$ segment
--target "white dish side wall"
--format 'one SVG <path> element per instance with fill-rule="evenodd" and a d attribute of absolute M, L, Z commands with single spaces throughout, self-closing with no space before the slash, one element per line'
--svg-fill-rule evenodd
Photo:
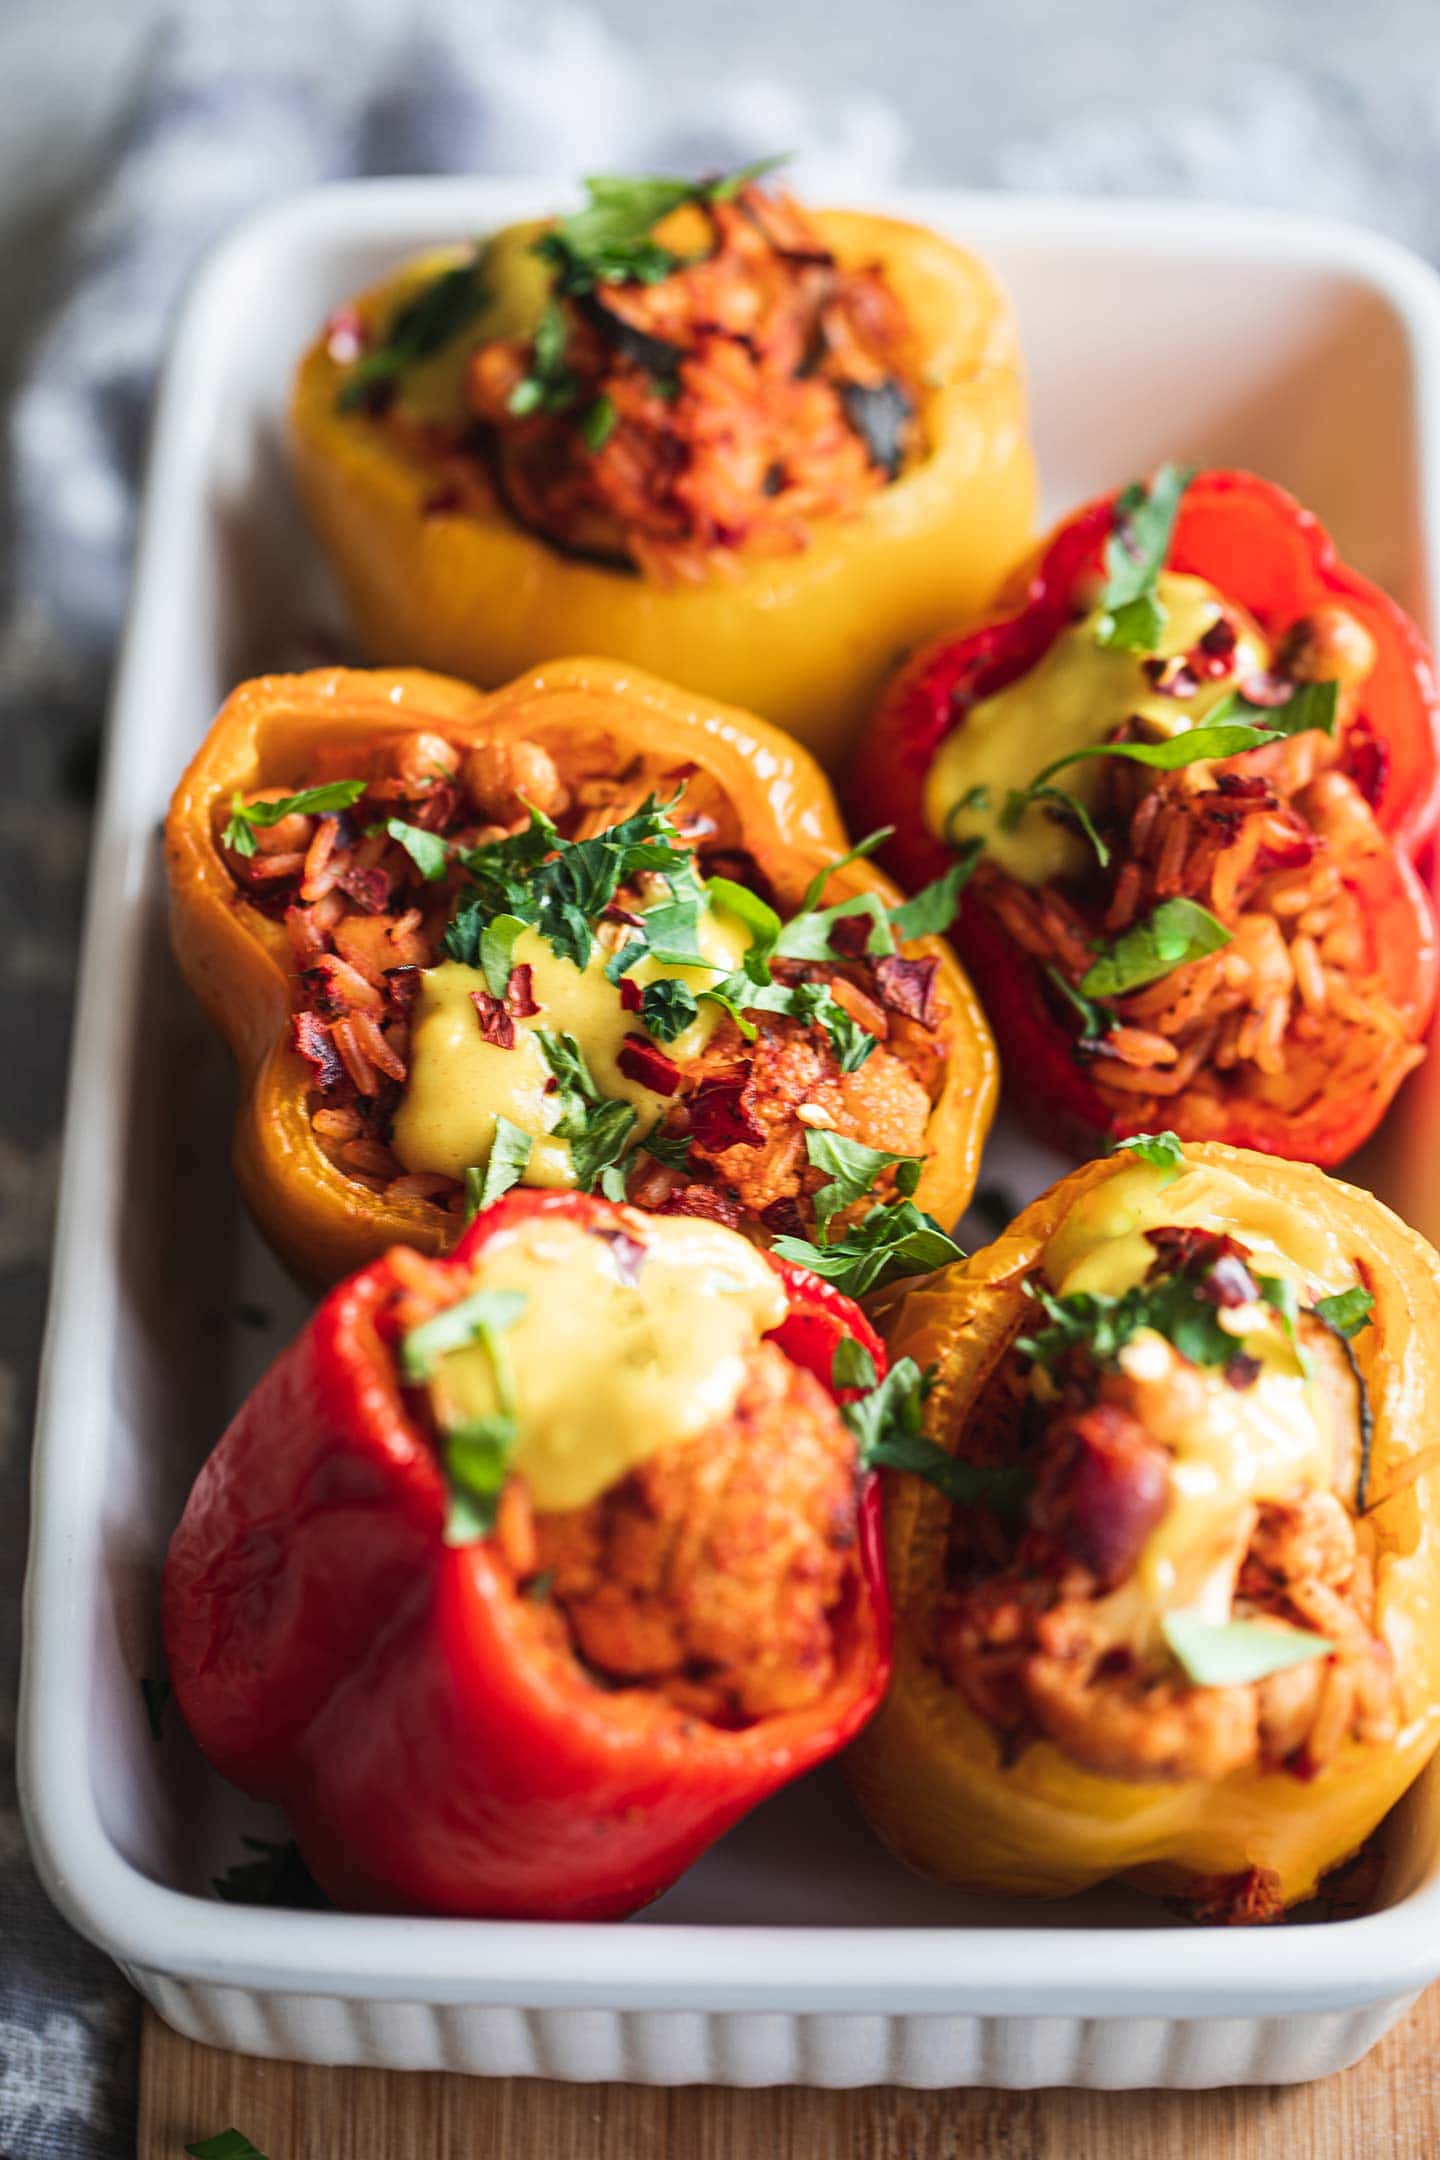
<path fill-rule="evenodd" d="M 31 1838 L 52 1896 L 180 2029 L 218 2044 L 294 2058 L 651 2083 L 1176 2086 L 1285 2082 L 1326 2074 L 1361 2055 L 1440 1968 L 1440 1785 L 1428 1777 L 1392 1823 L 1379 1907 L 1362 1918 L 1237 1935 L 1176 1927 L 1156 1905 L 1113 1891 L 1052 1908 L 966 1898 L 908 1876 L 877 1847 L 830 1772 L 779 1798 L 737 1829 L 642 1919 L 624 1929 L 377 1919 L 219 1907 L 201 1893 L 245 1832 L 274 1826 L 212 1777 L 174 1724 L 158 1749 L 146 1729 L 136 1679 L 158 1668 L 156 1604 L 165 1543 L 194 1472 L 244 1389 L 303 1311 L 240 1218 L 223 1156 L 230 1076 L 165 953 L 157 824 L 174 781 L 228 688 L 245 675 L 332 657 L 335 611 L 287 488 L 279 427 L 292 360 L 329 307 L 412 247 L 544 208 L 533 185 L 394 181 L 310 196 L 245 228 L 198 281 L 165 379 L 129 636 L 115 702 L 93 871 L 36 1470 L 22 1737 L 22 1780 Z M 1434 623 L 1440 305 L 1431 273 L 1386 244 L 1288 219 L 927 195 L 893 206 L 976 244 L 1006 279 L 1020 314 L 1050 512 L 1170 457 L 1256 465 L 1312 503 L 1349 556 Z M 1412 1085 L 1366 1164 L 1367 1178 L 1433 1237 L 1440 1233 L 1440 1169 L 1421 1137 L 1440 1114 L 1440 1059 Z M 1065 1165 L 1002 1133 L 985 1172 L 1028 1195 Z"/>

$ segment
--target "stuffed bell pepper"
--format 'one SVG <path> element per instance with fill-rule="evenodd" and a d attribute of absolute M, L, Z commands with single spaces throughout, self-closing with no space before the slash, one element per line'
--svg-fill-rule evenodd
<path fill-rule="evenodd" d="M 883 700 L 854 772 L 854 798 L 897 829 L 887 859 L 904 880 L 930 876 L 956 856 L 975 864 L 955 934 L 995 1028 L 1008 1078 L 1035 1117 L 1079 1143 L 1154 1127 L 1330 1165 L 1368 1137 L 1421 1053 L 1436 990 L 1435 919 L 1414 866 L 1432 839 L 1437 813 L 1436 685 L 1429 654 L 1399 606 L 1340 562 L 1316 520 L 1274 486 L 1244 473 L 1165 471 L 1078 513 L 1054 534 L 1012 605 L 978 630 L 940 643 L 908 664 Z"/>
<path fill-rule="evenodd" d="M 808 211 L 759 185 L 762 169 L 702 183 L 644 178 L 592 179 L 584 209 L 412 262 L 335 314 L 300 365 L 291 416 L 295 471 L 313 525 L 339 572 L 367 656 L 380 663 L 419 662 L 491 686 L 561 650 L 607 654 L 765 715 L 829 759 L 843 751 L 898 651 L 988 599 L 1029 541 L 1034 494 L 1013 323 L 1005 300 L 979 261 L 936 234 L 880 216 Z"/>
<path fill-rule="evenodd" d="M 859 1292 L 953 1253 L 941 1232 L 967 1204 L 993 1104 L 995 1055 L 968 983 L 936 931 L 954 910 L 954 875 L 907 903 L 846 839 L 825 783 L 803 751 L 763 724 L 599 662 L 557 663 L 489 698 L 436 677 L 337 672 L 260 680 L 234 693 L 176 794 L 167 827 L 174 944 L 183 969 L 243 1069 L 234 1158 L 246 1198 L 277 1249 L 303 1278 L 328 1283 L 400 1240 L 435 1253 L 455 1243 L 467 1215 L 513 1186 L 576 1188 L 742 1228 Z"/>
<path fill-rule="evenodd" d="M 872 1822 L 896 1852 L 922 1870 L 971 1887 L 1060 1896 L 1116 1875 L 1180 1898 L 1198 1916 L 1231 1921 L 1275 1918 L 1360 1846 L 1424 1767 L 1440 1736 L 1440 1500 L 1434 1440 L 1440 1417 L 1440 1260 L 1377 1200 L 1310 1167 L 1165 1134 L 1143 1137 L 1076 1172 L 1026 1209 L 995 1245 L 921 1285 L 889 1292 L 890 1387 L 910 1393 L 910 1455 L 949 1467 L 933 1484 L 898 1479 L 885 1496 L 888 1571 L 896 1619 L 896 1675 L 883 1712 L 853 1754 L 855 1787 Z"/>
<path fill-rule="evenodd" d="M 654 1217 L 577 1193 L 510 1193 L 478 1217 L 448 1260 L 397 1248 L 333 1291 L 248 1398 L 202 1472 L 169 1549 L 163 1626 L 175 1697 L 201 1749 L 224 1776 L 285 1809 L 310 1872 L 337 1903 L 374 1910 L 593 1919 L 621 1916 L 656 1896 L 743 1812 L 845 1743 L 876 1705 L 888 1671 L 888 1628 L 874 1496 L 862 1477 L 854 1371 L 873 1389 L 885 1353 L 856 1306 L 828 1286 L 706 1219 Z"/>

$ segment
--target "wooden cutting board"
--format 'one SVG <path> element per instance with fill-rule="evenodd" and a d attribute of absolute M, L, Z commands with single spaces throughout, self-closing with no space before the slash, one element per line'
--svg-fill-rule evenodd
<path fill-rule="evenodd" d="M 1308 2086 L 1177 2093 L 817 2091 L 595 2086 L 304 2066 L 256 2060 L 199 2046 L 177 2036 L 146 2010 L 137 2160 L 183 2160 L 185 2144 L 235 2126 L 270 2160 L 1223 2160 L 1435 2160 L 1440 2153 L 1440 1989 L 1434 1989 L 1364 2062 L 1339 2077 Z"/>

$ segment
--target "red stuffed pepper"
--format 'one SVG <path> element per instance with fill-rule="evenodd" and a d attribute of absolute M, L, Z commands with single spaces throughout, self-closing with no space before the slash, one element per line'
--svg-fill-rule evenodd
<path fill-rule="evenodd" d="M 961 851 L 975 861 L 954 934 L 998 1036 L 1007 1079 L 1030 1111 L 1075 1142 L 1169 1126 L 1188 1139 L 1217 1140 L 1329 1165 L 1348 1155 L 1372 1132 L 1421 1050 L 1436 991 L 1436 932 L 1417 869 L 1440 814 L 1436 681 L 1416 627 L 1393 601 L 1342 563 L 1315 518 L 1272 484 L 1239 471 L 1193 475 L 1167 466 L 1153 480 L 1087 506 L 1059 528 L 993 620 L 916 655 L 892 684 L 862 746 L 852 785 L 868 816 L 895 825 L 888 859 L 903 881 L 925 880 Z"/>
<path fill-rule="evenodd" d="M 745 1810 L 846 1743 L 877 1705 L 889 1671 L 889 1631 L 872 1482 L 858 1479 L 858 1435 L 872 1423 L 885 1352 L 858 1308 L 830 1287 L 708 1220 L 658 1217 L 583 1195 L 514 1191 L 479 1216 L 448 1259 L 396 1248 L 333 1291 L 242 1407 L 201 1474 L 171 1545 L 163 1590 L 166 1643 L 176 1698 L 203 1752 L 226 1777 L 285 1808 L 304 1858 L 323 1889 L 344 1906 L 480 1916 L 618 1918 L 658 1895 Z"/>

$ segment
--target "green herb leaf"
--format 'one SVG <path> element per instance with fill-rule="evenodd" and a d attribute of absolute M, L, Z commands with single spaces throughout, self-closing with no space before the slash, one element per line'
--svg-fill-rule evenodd
<path fill-rule="evenodd" d="M 145 1709 L 151 1737 L 158 1744 L 163 1738 L 163 1724 L 164 1714 L 172 1695 L 172 1685 L 168 1677 L 141 1676 L 138 1683 Z"/>
<path fill-rule="evenodd" d="M 581 434 L 587 448 L 595 455 L 602 450 L 614 431 L 618 417 L 612 398 L 602 393 L 588 408 L 581 421 Z"/>
<path fill-rule="evenodd" d="M 707 880 L 706 889 L 712 906 L 734 915 L 751 933 L 751 942 L 742 964 L 745 973 L 755 982 L 768 982 L 770 978 L 769 962 L 776 949 L 783 928 L 782 921 L 776 910 L 749 888 L 727 878 L 716 876 Z"/>
<path fill-rule="evenodd" d="M 1134 482 L 1117 497 L 1113 527 L 1105 546 L 1106 583 L 1102 603 L 1104 610 L 1096 636 L 1101 646 L 1152 652 L 1158 644 L 1167 618 L 1157 595 L 1157 581 L 1168 557 L 1181 500 L 1194 474 L 1194 468 L 1167 464 L 1160 468 L 1150 486 Z"/>
<path fill-rule="evenodd" d="M 195 2160 L 266 2160 L 245 2134 L 232 2127 L 211 2137 L 185 2146 L 185 2153 Z"/>
<path fill-rule="evenodd" d="M 670 1135 L 656 1125 L 638 1144 L 640 1149 L 662 1165 L 688 1173 L 692 1140 L 689 1134 Z"/>
<path fill-rule="evenodd" d="M 366 404 L 376 392 L 386 389 L 409 367 L 441 351 L 478 313 L 486 301 L 477 259 L 450 267 L 398 308 L 388 324 L 383 340 L 348 367 L 335 400 L 339 411 L 346 414 Z"/>
<path fill-rule="evenodd" d="M 256 846 L 254 835 L 257 829 L 270 829 L 292 814 L 334 814 L 349 807 L 365 793 L 366 783 L 362 778 L 325 783 L 281 798 L 247 803 L 240 790 L 233 791 L 231 802 L 231 815 L 222 835 L 224 845 L 242 856 L 253 856 Z"/>
<path fill-rule="evenodd" d="M 831 1386 L 836 1390 L 851 1388 L 870 1389 L 878 1385 L 878 1376 L 872 1355 L 863 1345 L 847 1335 L 837 1346 L 832 1359 Z"/>
<path fill-rule="evenodd" d="M 658 176 L 597 175 L 586 177 L 587 206 L 563 218 L 535 244 L 535 252 L 557 267 L 556 290 L 564 294 L 581 295 L 603 282 L 659 283 L 688 259 L 653 241 L 653 228 L 683 205 L 728 201 L 744 187 L 785 161 L 781 158 L 763 160 L 705 182 Z"/>
<path fill-rule="evenodd" d="M 898 940 L 907 941 L 927 935 L 941 935 L 949 929 L 958 910 L 960 897 L 983 851 L 983 841 L 977 837 L 964 843 L 958 852 L 957 859 L 942 877 L 923 888 L 889 914 L 890 927 Z"/>
<path fill-rule="evenodd" d="M 514 1324 L 527 1304 L 526 1293 L 507 1290 L 481 1290 L 475 1292 L 410 1331 L 400 1341 L 400 1365 L 405 1382 L 418 1385 L 429 1378 L 441 1357 L 470 1345 L 486 1334 L 504 1330 Z"/>
<path fill-rule="evenodd" d="M 582 1047 L 573 1035 L 537 1027 L 535 1032 L 559 1089 L 561 1106 L 560 1115 L 552 1130 L 559 1137 L 572 1140 L 583 1134 L 588 1123 L 590 1110 L 601 1103 L 603 1099 L 589 1071 Z"/>
<path fill-rule="evenodd" d="M 498 1501 L 506 1479 L 509 1461 L 518 1439 L 518 1423 L 512 1410 L 502 1409 L 489 1416 L 475 1419 L 447 1430 L 443 1436 L 444 1464 L 449 1485 L 447 1514 L 443 1534 L 445 1544 L 462 1547 L 488 1535 L 493 1528 Z M 494 1341 L 486 1334 L 487 1348 Z"/>
<path fill-rule="evenodd" d="M 1293 1628 L 1246 1621 L 1210 1622 L 1186 1611 L 1164 1614 L 1161 1624 L 1166 1643 L 1188 1677 L 1198 1687 L 1220 1687 L 1244 1685 L 1305 1662 L 1332 1654 L 1336 1645 L 1325 1638 Z"/>
<path fill-rule="evenodd" d="M 1162 978 L 1180 966 L 1229 945 L 1232 934 L 1207 910 L 1192 900 L 1181 897 L 1162 901 L 1146 920 L 1131 927 L 1110 943 L 1096 947 L 1097 957 L 1080 981 L 1079 990 L 1085 998 L 1115 997 Z"/>
<path fill-rule="evenodd" d="M 1083 995 L 1068 979 L 1056 964 L 1048 964 L 1044 971 L 1047 978 L 1076 1016 L 1080 1024 L 1080 1040 L 1085 1041 L 1097 1041 L 1117 1025 L 1115 1016 Z"/>
<path fill-rule="evenodd" d="M 555 299 L 548 301 L 535 327 L 528 370 L 506 400 L 509 412 L 519 418 L 535 413 L 566 411 L 574 402 L 580 387 L 567 361 L 569 332 L 565 313 Z"/>
<path fill-rule="evenodd" d="M 643 987 L 640 1018 L 648 1032 L 662 1042 L 671 1043 L 697 1018 L 699 1008 L 696 996 L 686 983 L 674 978 L 661 978 Z"/>
<path fill-rule="evenodd" d="M 604 1100 L 591 1111 L 583 1131 L 571 1138 L 571 1161 L 578 1185 L 589 1193 L 601 1182 L 608 1197 L 623 1198 L 623 1180 L 616 1189 L 616 1180 L 608 1174 L 620 1164 L 627 1150 L 638 1116 L 634 1106 L 618 1100 Z"/>
<path fill-rule="evenodd" d="M 387 820 L 384 828 L 388 835 L 403 846 L 423 878 L 428 882 L 437 882 L 445 876 L 449 861 L 449 845 L 440 835 L 397 818 Z"/>
<path fill-rule="evenodd" d="M 497 1115 L 490 1151 L 483 1172 L 470 1168 L 466 1173 L 467 1223 L 481 1210 L 490 1205 L 523 1179 L 534 1145 L 533 1136 L 502 1115 Z"/>
<path fill-rule="evenodd" d="M 1170 1184 L 1186 1165 L 1183 1146 L 1176 1134 L 1168 1130 L 1157 1134 L 1140 1134 L 1116 1141 L 1114 1151 L 1131 1153 L 1162 1173 L 1162 1186 Z"/>
<path fill-rule="evenodd" d="M 829 1130 L 806 1129 L 805 1141 L 809 1164 L 829 1174 L 830 1181 L 818 1190 L 812 1200 L 816 1224 L 822 1243 L 830 1220 L 869 1192 L 883 1172 L 895 1168 L 897 1189 L 907 1197 L 914 1194 L 923 1166 L 923 1158 L 874 1149 Z"/>
<path fill-rule="evenodd" d="M 1211 709 L 1206 726 L 1213 728 L 1222 723 L 1231 723 L 1232 715 L 1244 715 L 1267 741 L 1312 730 L 1333 736 L 1338 713 L 1339 684 L 1334 681 L 1295 683 L 1289 697 L 1279 705 L 1261 705 L 1248 700 L 1241 689 L 1234 691 L 1221 703 Z"/>
<path fill-rule="evenodd" d="M 896 1201 L 875 1203 L 862 1219 L 833 1242 L 818 1244 L 793 1236 L 778 1236 L 773 1247 L 779 1256 L 806 1267 L 857 1300 L 904 1276 L 930 1273 L 964 1257 L 963 1251 L 929 1214 L 919 1209 L 909 1197 Z"/>
<path fill-rule="evenodd" d="M 855 1072 L 864 1064 L 877 1046 L 876 1038 L 860 1025 L 838 1002 L 824 984 L 805 982 L 795 986 L 788 994 L 789 1010 L 805 1025 L 820 1025 L 827 1035 L 843 1073 Z"/>
<path fill-rule="evenodd" d="M 1025 789 L 1010 791 L 999 821 L 1002 830 L 1014 831 L 1028 807 L 1049 803 L 1058 809 L 1064 818 L 1076 824 L 1092 848 L 1101 869 L 1108 867 L 1111 858 L 1108 845 L 1100 835 L 1085 804 L 1076 795 L 1052 785 L 1042 785 L 1038 779 Z"/>
<path fill-rule="evenodd" d="M 957 1504 L 969 1505 L 982 1500 L 1003 1509 L 1019 1505 L 1030 1480 L 1021 1466 L 980 1467 L 960 1462 L 922 1433 L 923 1405 L 934 1375 L 922 1371 L 912 1358 L 901 1358 L 881 1382 L 862 1398 L 841 1406 L 841 1414 L 856 1439 L 859 1462 L 863 1469 L 888 1468 L 921 1476 Z"/>
<path fill-rule="evenodd" d="M 1322 1297 L 1316 1301 L 1312 1309 L 1322 1322 L 1348 1341 L 1370 1324 L 1375 1302 L 1373 1294 L 1357 1284 L 1345 1291 Z"/>
<path fill-rule="evenodd" d="M 516 942 L 526 926 L 515 915 L 501 914 L 492 918 L 484 927 L 479 936 L 478 961 L 491 996 L 503 1001 L 507 993 L 514 965 L 513 955 Z"/>

